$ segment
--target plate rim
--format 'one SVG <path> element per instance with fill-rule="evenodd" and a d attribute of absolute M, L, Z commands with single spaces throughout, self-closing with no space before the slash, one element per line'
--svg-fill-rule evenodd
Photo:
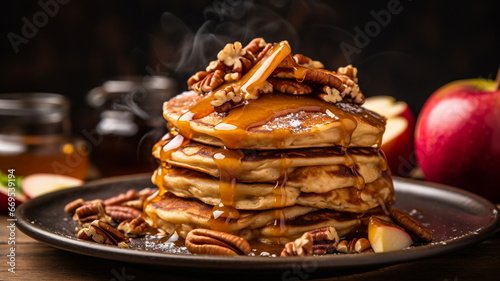
<path fill-rule="evenodd" d="M 452 240 L 431 244 L 411 248 L 411 256 L 407 250 L 402 250 L 384 253 L 365 253 L 361 255 L 339 255 L 275 258 L 256 256 L 239 256 L 235 257 L 200 255 L 151 252 L 135 249 L 126 249 L 84 241 L 51 232 L 37 225 L 30 223 L 26 215 L 26 210 L 35 205 L 71 192 L 71 189 L 61 190 L 34 198 L 18 206 L 16 210 L 16 223 L 21 231 L 31 238 L 57 248 L 67 251 L 88 256 L 97 257 L 112 260 L 142 264 L 193 269 L 193 261 L 197 261 L 196 268 L 206 270 L 228 269 L 233 270 L 243 269 L 278 270 L 288 269 L 294 266 L 303 266 L 308 265 L 314 267 L 318 270 L 323 270 L 337 268 L 353 268 L 367 266 L 381 266 L 412 261 L 444 254 L 482 242 L 500 231 L 500 220 L 499 211 L 496 205 L 490 201 L 476 194 L 458 188 L 445 185 L 405 178 L 393 177 L 396 187 L 398 182 L 446 192 L 458 193 L 480 203 L 489 209 L 490 218 L 489 223 L 481 228 L 481 232 L 476 235 L 463 235 Z M 147 173 L 106 178 L 90 181 L 77 188 L 86 188 L 90 189 L 111 183 L 115 184 L 124 181 L 141 180 L 152 175 Z M 380 257 L 374 260 L 373 256 Z"/>

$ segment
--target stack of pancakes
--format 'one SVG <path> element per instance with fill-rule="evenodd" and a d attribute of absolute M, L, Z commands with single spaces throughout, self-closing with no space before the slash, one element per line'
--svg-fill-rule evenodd
<path fill-rule="evenodd" d="M 197 228 L 208 228 L 238 235 L 248 240 L 255 238 L 265 242 L 284 243 L 301 235 L 305 232 L 325 226 L 334 226 L 341 237 L 362 227 L 364 217 L 379 211 L 381 205 L 390 205 L 394 200 L 394 191 L 385 158 L 379 148 L 385 127 L 385 119 L 347 98 L 336 103 L 328 102 L 314 94 L 299 95 L 275 89 L 255 95 L 221 112 L 219 107 L 213 105 L 214 93 L 233 83 L 227 82 L 205 93 L 191 91 L 182 93 L 164 104 L 164 115 L 172 130 L 153 147 L 153 154 L 161 164 L 152 177 L 153 182 L 159 187 L 159 195 L 147 202 L 145 211 L 148 222 L 170 233 L 176 233 L 184 238 L 190 230 Z M 244 83 L 253 77 L 262 75 L 253 80 L 281 79 L 277 70 L 284 65 L 282 61 L 274 61 L 277 53 L 290 59 L 290 55 L 278 49 L 278 44 L 274 44 L 253 68 L 244 74 L 238 87 L 244 88 Z M 296 79 L 297 83 L 310 83 L 312 88 L 319 89 L 317 85 L 307 79 Z M 296 65 L 296 69 L 308 70 L 314 67 Z M 330 72 L 344 79 L 346 75 Z M 268 74 L 261 74 L 265 69 Z"/>

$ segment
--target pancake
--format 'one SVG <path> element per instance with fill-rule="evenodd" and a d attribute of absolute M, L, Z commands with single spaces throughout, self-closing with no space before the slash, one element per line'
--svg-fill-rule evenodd
<path fill-rule="evenodd" d="M 306 96 L 294 96 L 276 93 L 263 95 L 256 100 L 251 100 L 245 105 L 233 109 L 228 113 L 217 113 L 208 106 L 204 107 L 203 97 L 192 91 L 188 91 L 176 96 L 164 104 L 163 109 L 165 119 L 173 126 L 180 129 L 180 133 L 196 141 L 215 146 L 225 146 L 232 149 L 278 149 L 337 146 L 352 147 L 370 147 L 380 145 L 385 128 L 385 118 L 356 104 L 344 103 L 331 104 Z M 280 103 L 289 106 L 284 109 L 278 108 L 273 111 L 273 106 L 277 108 Z M 234 125 L 239 122 L 245 122 L 246 126 Z M 199 114 L 201 118 L 194 118 Z M 263 113 L 264 109 L 269 109 Z"/>
<path fill-rule="evenodd" d="M 379 150 L 371 148 L 351 148 L 347 150 L 343 150 L 337 147 L 329 147 L 327 148 L 308 148 L 288 150 L 242 150 L 243 158 L 241 159 L 240 170 L 236 178 L 239 182 L 264 182 L 273 183 L 280 179 L 286 171 L 289 182 L 301 185 L 325 178 L 319 175 L 322 173 L 339 174 L 339 177 L 329 177 L 328 180 L 334 180 L 324 184 L 344 187 L 355 184 L 355 182 L 363 181 L 367 183 L 372 182 L 378 178 L 380 171 L 386 169 L 386 162 L 383 155 Z M 171 165 L 198 171 L 208 174 L 214 177 L 220 177 L 220 172 L 217 164 L 213 156 L 220 152 L 220 148 L 192 141 L 172 151 L 167 159 L 160 159 L 160 150 L 172 140 L 172 135 L 167 135 L 156 144 L 153 150 L 153 154 L 156 158 L 167 162 Z M 353 174 L 351 167 L 355 169 L 356 174 Z"/>
<path fill-rule="evenodd" d="M 328 191 L 324 191 L 325 185 L 316 183 L 328 181 L 328 179 L 316 180 L 307 182 L 303 185 L 297 185 L 287 182 L 281 185 L 257 182 L 253 183 L 247 183 L 235 182 L 232 192 L 231 206 L 239 210 L 260 210 L 292 206 L 296 204 L 313 207 L 333 209 L 339 211 L 361 213 L 378 206 L 381 200 L 389 202 L 393 200 L 394 192 L 390 177 L 386 171 L 376 180 L 370 183 L 340 188 L 334 185 L 327 185 Z M 195 198 L 209 205 L 219 205 L 221 201 L 220 180 L 196 171 L 182 168 L 172 167 L 162 176 L 158 176 L 158 169 L 153 178 L 153 182 L 179 197 L 188 198 Z M 276 207 L 276 189 L 280 192 L 279 199 L 280 203 Z"/>
<path fill-rule="evenodd" d="M 340 236 L 345 235 L 361 225 L 362 214 L 358 215 L 327 210 L 319 210 L 315 208 L 299 206 L 294 206 L 277 210 L 247 211 L 239 211 L 239 217 L 234 219 L 225 220 L 224 231 L 230 233 L 240 236 L 248 240 L 255 238 L 265 239 L 275 237 L 287 237 L 291 239 L 301 235 L 303 232 L 313 230 L 323 226 L 334 226 Z M 197 228 L 212 228 L 213 217 L 212 212 L 213 207 L 195 199 L 187 199 L 179 198 L 171 193 L 167 193 L 162 196 L 162 200 L 148 205 L 145 210 L 147 216 L 146 220 L 152 225 L 156 225 L 163 230 L 170 234 L 176 232 L 180 237 L 184 238 L 190 230 Z M 277 231 L 275 227 L 283 227 L 281 226 L 274 226 L 276 212 L 281 212 L 283 216 L 286 230 Z"/>

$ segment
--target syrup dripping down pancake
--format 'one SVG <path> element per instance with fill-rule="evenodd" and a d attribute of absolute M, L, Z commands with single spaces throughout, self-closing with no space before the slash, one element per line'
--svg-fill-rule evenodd
<path fill-rule="evenodd" d="M 298 206 L 284 208 L 279 210 L 284 215 L 284 226 L 286 230 L 284 235 L 277 235 L 274 223 L 276 210 L 244 211 L 240 211 L 240 218 L 232 219 L 225 221 L 228 225 L 227 232 L 240 236 L 248 240 L 256 238 L 266 241 L 270 241 L 277 242 L 273 238 L 278 238 L 281 243 L 286 242 L 283 238 L 289 240 L 301 235 L 303 232 L 313 230 L 323 226 L 331 226 L 335 227 L 339 235 L 341 236 L 353 231 L 362 224 L 362 218 L 367 214 L 356 214 L 339 212 L 325 209 L 321 210 L 317 208 Z M 179 236 L 184 238 L 191 229 L 198 228 L 210 228 L 210 223 L 212 219 L 212 206 L 195 199 L 190 199 L 180 198 L 170 193 L 166 193 L 160 201 L 148 205 L 145 210 L 148 216 L 149 223 L 156 225 L 168 233 L 172 233 L 176 232 Z M 378 209 L 372 209 L 370 212 L 378 211 Z"/>
<path fill-rule="evenodd" d="M 385 129 L 385 118 L 358 105 L 345 103 L 331 104 L 305 96 L 294 96 L 276 93 L 263 95 L 256 100 L 251 100 L 248 104 L 232 110 L 228 113 L 210 112 L 209 108 L 198 118 L 187 119 L 182 122 L 178 121 L 191 112 L 189 111 L 205 98 L 192 91 L 182 93 L 164 104 L 163 110 L 165 119 L 173 126 L 180 129 L 180 133 L 193 140 L 215 146 L 226 146 L 232 149 L 275 149 L 336 146 L 355 147 L 370 147 L 380 145 L 382 135 Z M 242 121 L 250 116 L 254 116 L 252 120 L 261 120 L 249 125 Z M 280 102 L 289 106 L 282 110 L 278 109 Z M 238 122 L 242 122 L 246 125 L 239 128 Z M 268 111 L 261 113 L 266 107 Z M 190 116 L 197 116 L 193 112 Z M 235 131 L 241 131 L 238 135 Z"/>
<path fill-rule="evenodd" d="M 394 198 L 394 190 L 388 173 L 383 173 L 376 181 L 359 186 L 352 186 L 340 188 L 330 185 L 331 190 L 320 193 L 311 192 L 312 182 L 303 186 L 291 185 L 287 182 L 281 187 L 282 191 L 280 198 L 280 207 L 289 207 L 296 204 L 304 206 L 333 209 L 338 211 L 360 213 L 379 206 L 380 199 L 385 202 L 392 202 Z M 218 179 L 196 171 L 182 168 L 172 167 L 160 178 L 155 172 L 153 179 L 155 184 L 179 197 L 186 198 L 195 198 L 209 205 L 218 206 L 221 202 L 221 192 Z M 276 184 L 263 183 L 259 182 L 251 183 L 236 182 L 232 191 L 232 206 L 238 210 L 260 210 L 276 208 L 276 199 L 275 192 L 277 188 Z"/>
<path fill-rule="evenodd" d="M 310 148 L 281 150 L 241 150 L 244 156 L 241 160 L 241 167 L 236 179 L 241 182 L 262 182 L 275 183 L 282 175 L 285 161 L 289 181 L 301 183 L 312 182 L 322 178 L 317 176 L 322 173 L 338 173 L 339 177 L 333 178 L 333 182 L 323 184 L 344 187 L 354 185 L 353 181 L 363 181 L 367 183 L 376 180 L 381 172 L 387 169 L 384 157 L 379 150 L 372 148 L 351 148 L 347 150 L 343 150 L 337 147 Z M 218 167 L 213 157 L 219 152 L 220 148 L 192 141 L 171 151 L 167 159 L 161 159 L 160 153 L 161 149 L 169 144 L 172 139 L 172 135 L 167 135 L 156 144 L 153 150 L 153 155 L 162 162 L 167 162 L 172 165 L 202 172 L 218 178 L 220 174 Z M 358 175 L 352 175 L 351 168 L 356 168 Z"/>

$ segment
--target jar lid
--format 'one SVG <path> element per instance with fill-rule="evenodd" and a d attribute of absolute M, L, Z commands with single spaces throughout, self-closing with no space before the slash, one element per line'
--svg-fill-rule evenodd
<path fill-rule="evenodd" d="M 70 103 L 68 99 L 62 95 L 49 93 L 8 93 L 6 94 L 0 94 L 0 125 L 0 134 L 5 135 L 36 135 L 63 134 L 70 132 L 70 119 L 69 117 Z"/>
<path fill-rule="evenodd" d="M 113 110 L 128 111 L 141 118 L 146 119 L 156 115 L 161 116 L 163 102 L 177 94 L 177 85 L 174 79 L 163 76 L 125 76 L 105 81 L 102 85 L 90 90 L 86 98 L 88 104 L 92 107 L 103 110 Z"/>

